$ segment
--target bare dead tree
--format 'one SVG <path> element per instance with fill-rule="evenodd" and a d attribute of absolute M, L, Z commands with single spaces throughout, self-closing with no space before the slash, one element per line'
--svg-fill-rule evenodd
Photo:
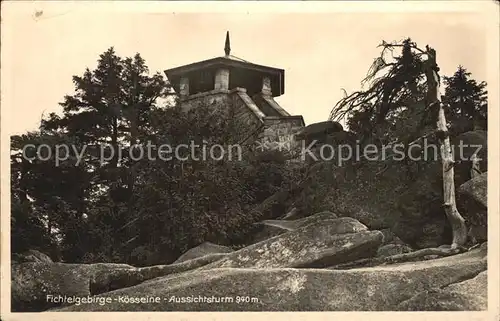
<path fill-rule="evenodd" d="M 371 124 L 372 128 L 382 123 L 389 113 L 405 105 L 410 106 L 424 102 L 425 108 L 421 120 L 421 126 L 425 119 L 435 119 L 437 128 L 434 133 L 439 140 L 443 174 L 444 209 L 453 231 L 452 250 L 463 247 L 467 238 L 467 232 L 464 220 L 456 208 L 454 180 L 454 161 L 444 112 L 439 91 L 440 79 L 435 50 L 427 46 L 425 50 L 421 49 L 408 38 L 401 42 L 388 43 L 383 41 L 381 45 L 382 49 L 380 57 L 376 58 L 362 84 L 370 83 L 369 89 L 362 91 L 358 91 L 346 96 L 335 105 L 330 114 L 330 120 L 340 120 L 363 107 L 364 111 L 375 115 L 375 119 Z M 396 48 L 402 49 L 402 57 L 388 62 L 386 58 L 388 52 L 392 54 Z M 426 92 L 424 98 L 420 97 L 420 92 Z"/>
<path fill-rule="evenodd" d="M 363 85 L 368 84 L 371 86 L 365 91 L 361 91 L 355 92 L 349 95 L 344 91 L 345 97 L 335 105 L 330 114 L 330 120 L 339 120 L 344 118 L 348 115 L 362 106 L 371 106 L 370 112 L 377 113 L 377 124 L 386 117 L 390 109 L 396 109 L 404 105 L 415 101 L 419 95 L 419 81 L 423 75 L 421 56 L 425 54 L 424 52 L 411 52 L 417 46 L 409 38 L 399 43 L 388 43 L 384 41 L 379 45 L 382 49 L 380 56 L 375 59 L 361 83 Z M 387 54 L 390 53 L 393 58 L 393 50 L 398 47 L 403 47 L 401 58 L 396 61 L 387 61 Z"/>
<path fill-rule="evenodd" d="M 446 121 L 444 110 L 441 102 L 439 90 L 439 82 L 438 69 L 436 61 L 436 51 L 427 45 L 426 52 L 428 58 L 424 67 L 425 73 L 427 80 L 427 101 L 430 107 L 434 105 L 438 110 L 437 127 L 436 133 L 440 143 L 440 151 L 442 163 L 443 179 L 444 209 L 447 217 L 452 227 L 453 234 L 452 249 L 465 245 L 467 238 L 467 231 L 465 221 L 458 211 L 456 206 L 454 176 L 454 161 Z"/>

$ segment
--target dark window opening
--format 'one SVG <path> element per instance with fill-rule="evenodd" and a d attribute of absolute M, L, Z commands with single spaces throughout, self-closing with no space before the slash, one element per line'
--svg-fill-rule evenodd
<path fill-rule="evenodd" d="M 229 89 L 233 89 L 238 87 L 246 89 L 248 94 L 251 96 L 260 92 L 262 87 L 262 79 L 263 75 L 254 71 L 241 69 L 233 69 L 231 71 L 230 78 Z"/>
<path fill-rule="evenodd" d="M 194 73 L 190 75 L 190 96 L 199 93 L 206 92 L 210 91 L 214 89 L 215 79 L 215 75 L 213 71 L 207 70 L 203 70 Z"/>

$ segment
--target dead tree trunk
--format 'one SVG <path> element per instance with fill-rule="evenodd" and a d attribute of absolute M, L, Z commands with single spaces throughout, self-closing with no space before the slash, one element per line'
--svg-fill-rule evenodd
<path fill-rule="evenodd" d="M 438 70 L 436 60 L 436 53 L 434 49 L 427 47 L 428 58 L 425 73 L 427 81 L 427 96 L 428 108 L 431 110 L 437 110 L 437 134 L 440 145 L 440 154 L 442 162 L 443 178 L 444 209 L 447 217 L 451 225 L 453 233 L 453 239 L 451 249 L 464 246 L 467 239 L 467 232 L 464 219 L 457 210 L 455 197 L 454 174 L 454 161 L 443 106 L 442 108 L 441 99 L 439 91 L 439 81 Z"/>

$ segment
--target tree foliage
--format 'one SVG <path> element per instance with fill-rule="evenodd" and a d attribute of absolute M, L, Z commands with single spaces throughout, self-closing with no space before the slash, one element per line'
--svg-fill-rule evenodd
<path fill-rule="evenodd" d="M 277 190 L 291 183 L 291 172 L 278 157 L 262 163 L 252 154 L 244 157 L 241 161 L 216 160 L 176 159 L 166 160 L 158 157 L 158 150 L 152 150 L 153 159 L 146 154 L 141 158 L 131 157 L 139 146 L 145 151 L 148 144 L 157 147 L 164 144 L 174 147 L 180 144 L 214 145 L 219 144 L 229 150 L 232 137 L 237 129 L 231 121 L 231 109 L 227 106 L 200 106 L 188 112 L 177 106 L 169 83 L 158 73 L 150 75 L 144 59 L 138 54 L 133 57 L 120 58 L 112 48 L 100 55 L 95 70 L 86 69 L 82 75 L 73 77 L 75 93 L 65 96 L 61 104 L 62 114 L 53 113 L 43 119 L 39 131 L 11 137 L 12 197 L 12 237 L 13 253 L 36 248 L 68 262 L 127 262 L 139 265 L 171 262 L 183 252 L 205 240 L 225 244 L 244 241 L 246 228 L 259 218 L 260 213 L 251 209 Z M 64 152 L 64 160 L 56 161 L 55 151 Z M 42 160 L 37 151 L 42 151 Z M 64 144 L 69 150 L 62 150 Z"/>
<path fill-rule="evenodd" d="M 432 132 L 435 126 L 435 115 L 426 109 L 427 103 L 425 99 L 426 87 L 426 81 L 424 71 L 427 53 L 417 47 L 416 43 L 409 38 L 399 42 L 381 42 L 381 54 L 373 62 L 361 84 L 368 85 L 368 89 L 363 89 L 347 95 L 334 106 L 330 114 L 330 120 L 338 120 L 345 119 L 349 130 L 357 134 L 362 140 L 387 144 L 398 142 L 409 143 L 420 137 L 428 135 Z M 445 93 L 443 101 L 452 134 L 457 134 L 480 127 L 486 129 L 487 123 L 487 94 L 485 82 L 478 82 L 460 65 L 457 71 L 452 77 L 443 77 L 442 84 L 445 88 Z"/>
<path fill-rule="evenodd" d="M 449 121 L 449 126 L 452 132 L 456 134 L 477 129 L 487 129 L 487 108 L 488 110 L 487 98 L 486 81 L 478 82 L 471 78 L 471 73 L 466 70 L 463 66 L 459 66 L 456 72 L 450 77 L 444 77 L 445 93 L 443 99 L 443 103 L 447 110 L 446 116 Z"/>

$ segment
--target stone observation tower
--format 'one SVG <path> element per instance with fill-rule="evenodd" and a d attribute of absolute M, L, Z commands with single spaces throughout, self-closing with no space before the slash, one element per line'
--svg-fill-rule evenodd
<path fill-rule="evenodd" d="M 224 56 L 218 57 L 165 70 L 167 76 L 174 89 L 179 96 L 181 107 L 186 109 L 197 108 L 210 108 L 210 106 L 223 106 L 232 110 L 232 119 L 236 122 L 240 133 L 234 139 L 241 143 L 260 143 L 259 146 L 264 146 L 268 149 L 277 149 L 294 150 L 298 145 L 294 138 L 295 133 L 304 127 L 304 122 L 302 116 L 292 116 L 273 99 L 284 94 L 284 70 L 277 68 L 255 64 L 231 55 L 229 32 L 227 32 L 225 41 Z"/>

